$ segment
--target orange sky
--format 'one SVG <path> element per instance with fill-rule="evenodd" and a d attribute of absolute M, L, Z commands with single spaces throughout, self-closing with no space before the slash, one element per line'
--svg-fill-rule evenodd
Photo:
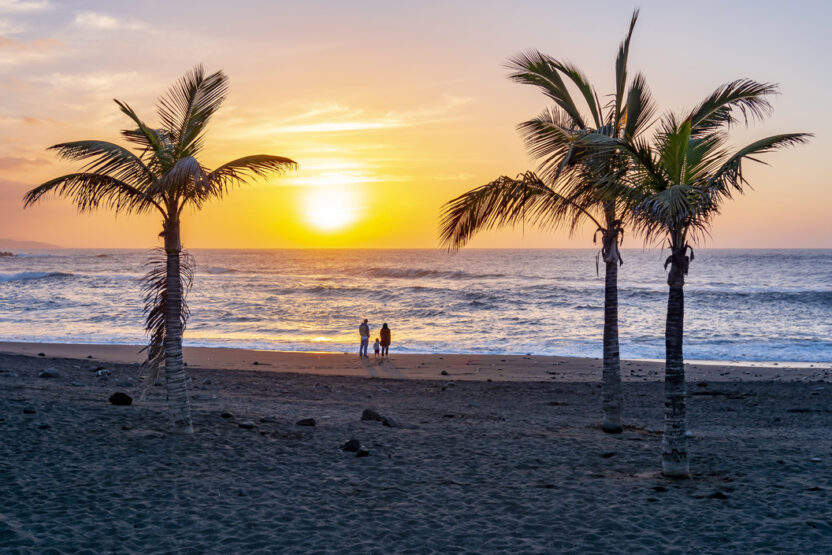
<path fill-rule="evenodd" d="M 301 164 L 300 172 L 238 190 L 185 220 L 184 241 L 189 247 L 437 247 L 438 208 L 450 198 L 503 174 L 512 175 L 531 167 L 514 127 L 547 106 L 542 94 L 507 81 L 504 60 L 521 49 L 534 48 L 578 63 L 603 94 L 611 88 L 613 58 L 634 6 L 625 2 L 562 3 L 556 2 L 307 2 L 303 6 L 243 1 L 232 11 L 226 2 L 76 2 L 0 0 L 0 237 L 45 241 L 70 247 L 143 247 L 156 245 L 159 222 L 153 217 L 78 216 L 68 203 L 56 199 L 24 212 L 19 201 L 25 190 L 76 166 L 59 163 L 43 149 L 57 142 L 81 139 L 116 140 L 125 120 L 110 99 L 127 100 L 145 119 L 154 121 L 153 101 L 170 83 L 196 63 L 226 71 L 231 79 L 231 96 L 214 122 L 202 163 L 212 166 L 245 154 L 265 153 L 289 156 Z M 749 166 L 746 172 L 756 190 L 725 207 L 707 247 L 832 247 L 832 188 L 822 165 L 829 150 L 827 96 L 832 80 L 824 69 L 832 41 L 825 29 L 831 10 L 823 3 L 802 2 L 786 13 L 775 2 L 701 2 L 682 8 L 655 1 L 638 3 L 642 9 L 631 52 L 631 71 L 643 70 L 661 107 L 680 110 L 691 106 L 719 84 L 742 76 L 782 84 L 773 118 L 735 134 L 739 141 L 792 130 L 817 133 L 811 144 L 765 158 L 772 166 Z M 590 228 L 569 239 L 566 233 L 543 233 L 528 229 L 484 234 L 473 247 L 590 247 Z"/>

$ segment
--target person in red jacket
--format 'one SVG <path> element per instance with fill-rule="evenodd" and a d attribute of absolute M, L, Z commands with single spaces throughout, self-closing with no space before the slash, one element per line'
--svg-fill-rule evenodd
<path fill-rule="evenodd" d="M 389 359 L 389 347 L 391 343 L 391 331 L 387 324 L 385 322 L 379 332 L 380 337 L 381 353 L 382 357 L 387 356 Z"/>

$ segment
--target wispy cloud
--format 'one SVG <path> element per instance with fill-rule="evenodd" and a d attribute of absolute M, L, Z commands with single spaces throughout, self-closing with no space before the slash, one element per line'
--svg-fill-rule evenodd
<path fill-rule="evenodd" d="M 60 41 L 47 39 L 48 40 L 38 40 L 27 42 L 19 41 L 0 36 L 0 67 L 5 66 L 13 66 L 51 59 L 61 54 L 58 48 Z"/>
<path fill-rule="evenodd" d="M 112 73 L 100 72 L 88 74 L 72 74 L 54 73 L 50 75 L 34 78 L 31 81 L 47 84 L 51 86 L 65 90 L 70 89 L 93 90 L 104 93 L 126 83 L 134 83 L 138 81 L 141 76 L 136 72 L 116 72 Z"/>
<path fill-rule="evenodd" d="M 15 34 L 25 31 L 25 27 L 21 25 L 12 22 L 6 19 L 0 18 L 0 38 L 4 35 Z"/>
<path fill-rule="evenodd" d="M 42 11 L 51 9 L 55 6 L 50 1 L 44 0 L 0 0 L 0 13 L 7 12 L 25 12 Z"/>
<path fill-rule="evenodd" d="M 439 181 L 466 181 L 472 179 L 475 175 L 468 173 L 459 173 L 457 174 L 445 174 L 433 176 L 432 180 L 433 179 Z"/>
<path fill-rule="evenodd" d="M 86 11 L 77 14 L 74 21 L 75 25 L 92 29 L 109 30 L 139 30 L 145 28 L 145 24 L 137 21 L 127 21 L 121 20 L 106 14 Z"/>

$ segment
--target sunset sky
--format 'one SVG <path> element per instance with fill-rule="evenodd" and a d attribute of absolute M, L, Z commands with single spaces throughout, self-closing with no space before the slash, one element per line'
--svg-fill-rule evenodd
<path fill-rule="evenodd" d="M 213 124 L 203 161 L 209 168 L 245 154 L 266 153 L 291 157 L 300 163 L 301 171 L 240 189 L 199 213 L 186 214 L 183 240 L 188 247 L 437 247 L 438 208 L 447 200 L 503 174 L 511 175 L 532 168 L 514 126 L 547 106 L 541 93 L 506 80 L 505 59 L 531 47 L 578 64 L 604 95 L 612 89 L 614 57 L 634 7 L 642 8 L 630 55 L 630 72 L 643 71 L 661 109 L 688 109 L 720 84 L 742 77 L 781 84 L 772 118 L 734 133 L 737 143 L 781 132 L 812 132 L 817 136 L 807 145 L 765 157 L 772 166 L 746 166 L 754 191 L 724 207 L 706 247 L 832 247 L 832 184 L 824 167 L 832 150 L 832 112 L 828 108 L 832 79 L 827 59 L 832 49 L 832 10 L 826 2 L 691 2 L 423 1 L 281 2 L 0 0 L 0 237 L 44 241 L 68 247 L 144 247 L 156 245 L 160 223 L 156 217 L 115 217 L 108 213 L 79 216 L 68 202 L 55 199 L 23 211 L 22 193 L 46 179 L 78 168 L 58 161 L 44 149 L 57 142 L 82 139 L 120 140 L 117 132 L 128 124 L 111 99 L 127 100 L 145 119 L 155 122 L 154 100 L 183 73 L 201 61 L 209 71 L 223 69 L 230 77 L 231 93 Z M 566 232 L 544 233 L 528 229 L 483 234 L 472 247 L 591 247 L 591 228 L 570 238 Z"/>

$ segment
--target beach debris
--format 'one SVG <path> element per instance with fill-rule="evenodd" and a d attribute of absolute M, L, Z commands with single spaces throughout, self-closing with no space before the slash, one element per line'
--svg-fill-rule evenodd
<path fill-rule="evenodd" d="M 357 452 L 361 449 L 361 445 L 359 439 L 352 438 L 341 446 L 341 450 L 348 452 Z"/>
<path fill-rule="evenodd" d="M 266 417 L 262 417 L 258 420 L 262 423 L 276 423 L 277 421 L 275 417 L 273 416 L 264 416 Z"/>
<path fill-rule="evenodd" d="M 445 370 L 442 370 L 440 373 L 440 375 L 447 376 L 450 374 Z"/>
<path fill-rule="evenodd" d="M 35 409 L 30 407 L 27 407 L 23 409 L 23 413 L 26 414 L 36 414 L 36 410 Z"/>
<path fill-rule="evenodd" d="M 231 412 L 225 411 L 220 414 L 221 418 L 228 419 L 233 418 L 234 415 Z"/>
<path fill-rule="evenodd" d="M 99 377 L 103 377 L 111 375 L 112 373 L 109 369 L 105 368 L 101 368 L 103 369 L 98 369 L 96 372 L 96 376 Z"/>
<path fill-rule="evenodd" d="M 239 427 L 245 429 L 254 429 L 256 425 L 255 424 L 254 422 L 250 421 L 243 421 L 238 424 Z"/>
<path fill-rule="evenodd" d="M 53 367 L 52 367 L 39 371 L 38 377 L 43 378 L 58 378 L 59 374 L 57 370 Z"/>
<path fill-rule="evenodd" d="M 296 422 L 296 426 L 312 427 L 316 426 L 316 422 L 314 418 L 305 418 Z"/>
<path fill-rule="evenodd" d="M 391 427 L 391 428 L 399 426 L 397 421 L 391 417 L 387 416 L 385 417 L 384 417 L 382 421 L 382 425 L 386 427 Z"/>
<path fill-rule="evenodd" d="M 356 453 L 356 457 L 368 457 L 370 454 L 371 453 L 367 450 L 363 449 L 359 449 Z"/>
<path fill-rule="evenodd" d="M 132 404 L 132 398 L 125 393 L 121 392 L 114 392 L 109 398 L 109 402 L 114 405 L 119 406 L 128 406 Z"/>
<path fill-rule="evenodd" d="M 371 409 L 365 409 L 362 413 L 361 417 L 361 421 L 374 421 L 383 422 L 384 417 L 376 411 Z"/>

